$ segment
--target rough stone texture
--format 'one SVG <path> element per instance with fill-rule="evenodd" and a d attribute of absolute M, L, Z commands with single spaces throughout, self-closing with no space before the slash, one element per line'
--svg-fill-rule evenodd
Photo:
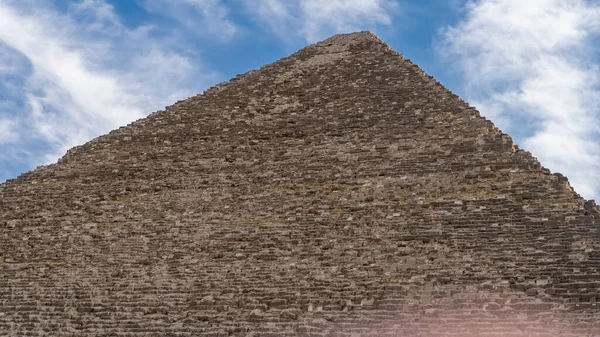
<path fill-rule="evenodd" d="M 530 153 L 518 149 L 509 138 L 476 111 L 369 32 L 334 36 L 272 64 L 262 67 L 69 151 L 57 164 L 43 167 L 0 185 L 0 336 L 399 336 L 600 336 L 600 232 L 598 207 L 575 193 L 561 174 L 549 174 Z"/>

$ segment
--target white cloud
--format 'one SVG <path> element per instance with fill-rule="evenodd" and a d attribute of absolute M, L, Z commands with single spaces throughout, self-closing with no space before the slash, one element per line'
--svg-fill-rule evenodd
<path fill-rule="evenodd" d="M 37 6 L 30 6 L 25 2 L 0 2 L 0 74 L 11 69 L 11 75 L 21 81 L 0 81 L 0 86 L 21 86 L 10 95 L 0 95 L 0 120 L 11 120 L 0 125 L 0 134 L 10 135 L 13 143 L 15 131 L 19 136 L 20 146 L 23 150 L 32 144 L 39 144 L 37 152 L 19 151 L 8 151 L 0 146 L 2 153 L 29 153 L 31 166 L 54 161 L 68 149 L 117 127 L 128 123 L 179 99 L 193 95 L 205 87 L 207 77 L 190 58 L 194 56 L 173 48 L 179 41 L 161 40 L 152 36 L 156 27 L 128 28 L 121 24 L 112 7 L 101 0 L 84 0 L 70 6 L 66 13 L 36 2 Z M 6 165 L 12 158 L 0 155 L 0 166 Z M 22 65 L 16 72 L 8 62 Z"/>
<path fill-rule="evenodd" d="M 595 42 L 600 32 L 600 5 L 589 1 L 575 0 L 480 0 L 467 2 L 464 19 L 454 26 L 441 31 L 445 43 L 439 52 L 456 64 L 466 79 L 467 99 L 475 103 L 483 114 L 487 115 L 501 128 L 510 134 L 518 135 L 516 140 L 540 159 L 541 163 L 552 170 L 566 175 L 577 192 L 588 198 L 600 196 L 600 161 L 599 130 L 596 122 L 600 117 L 600 70 L 594 62 L 600 50 Z"/>
<path fill-rule="evenodd" d="M 92 30 L 102 31 L 106 34 L 107 33 L 119 34 L 122 29 L 118 16 L 115 13 L 112 6 L 104 2 L 104 0 L 80 0 L 69 5 L 73 13 L 82 16 L 88 23 L 87 29 Z"/>
<path fill-rule="evenodd" d="M 229 11 L 228 7 L 221 3 L 221 0 L 144 0 L 142 3 L 147 10 L 172 17 L 186 27 L 189 31 L 203 36 L 225 40 L 232 38 L 236 33 L 238 29 L 235 23 L 229 19 Z"/>
<path fill-rule="evenodd" d="M 19 137 L 18 133 L 16 131 L 16 124 L 14 121 L 7 119 L 0 119 L 0 144 L 13 143 L 18 141 Z"/>
<path fill-rule="evenodd" d="M 0 39 L 0 75 L 2 79 L 17 74 L 27 71 L 27 62 L 19 53 L 5 45 L 4 45 Z"/>
<path fill-rule="evenodd" d="M 382 25 L 388 26 L 393 22 L 391 14 L 398 10 L 397 2 L 389 0 L 330 0 L 326 1 L 318 0 L 246 0 L 247 7 L 263 25 L 267 26 L 276 34 L 285 40 L 299 35 L 309 42 L 314 42 L 322 39 L 334 33 L 345 33 L 358 30 L 373 29 Z"/>

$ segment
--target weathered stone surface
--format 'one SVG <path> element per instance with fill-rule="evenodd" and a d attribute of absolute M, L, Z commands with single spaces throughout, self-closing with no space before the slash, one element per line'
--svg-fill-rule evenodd
<path fill-rule="evenodd" d="M 57 164 L 43 167 L 0 185 L 0 335 L 19 336 L 469 336 L 600 336 L 599 307 L 600 233 L 598 207 L 575 193 L 563 176 L 550 173 L 475 110 L 368 32 L 334 36 L 270 65 L 248 73 L 69 151 Z"/>

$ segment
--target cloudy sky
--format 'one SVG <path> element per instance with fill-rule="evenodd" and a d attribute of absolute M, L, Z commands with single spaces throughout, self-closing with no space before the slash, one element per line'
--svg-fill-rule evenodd
<path fill-rule="evenodd" d="M 594 0 L 176 0 L 0 0 L 0 182 L 41 165 L 54 162 L 68 149 L 201 91 L 215 84 L 288 55 L 306 45 L 336 33 L 370 30 L 480 110 L 523 148 L 533 153 L 549 169 L 566 175 L 578 193 L 587 198 L 599 199 L 600 193 L 600 64 L 600 1 Z"/>

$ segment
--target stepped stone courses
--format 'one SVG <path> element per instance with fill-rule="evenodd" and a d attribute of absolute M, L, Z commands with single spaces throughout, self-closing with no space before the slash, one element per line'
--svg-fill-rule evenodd
<path fill-rule="evenodd" d="M 518 149 L 509 138 L 476 111 L 369 32 L 336 36 L 305 48 L 287 58 L 248 73 L 69 151 L 57 164 L 42 167 L 0 185 L 0 335 L 21 336 L 569 336 L 600 336 L 600 217 L 597 206 L 574 193 L 565 177 L 546 171 L 530 153 Z"/>

